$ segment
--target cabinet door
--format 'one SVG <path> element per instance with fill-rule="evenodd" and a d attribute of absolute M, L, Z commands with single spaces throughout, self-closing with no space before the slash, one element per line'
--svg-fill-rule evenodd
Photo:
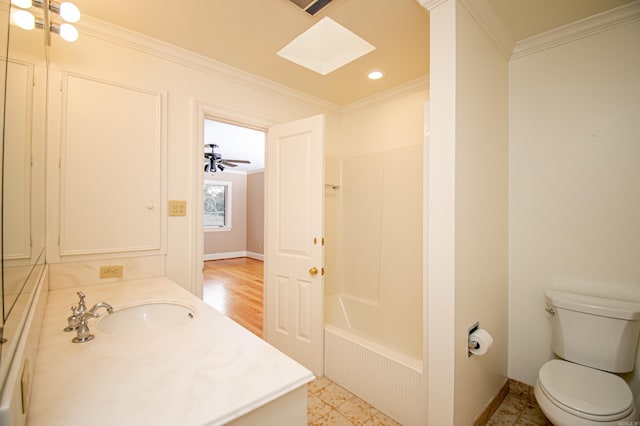
<path fill-rule="evenodd" d="M 164 148 L 162 126 L 162 94 L 74 75 L 66 75 L 63 88 L 60 201 L 60 255 L 82 255 L 100 253 L 114 253 L 157 252 L 163 249 L 163 217 L 164 205 L 162 169 Z"/>

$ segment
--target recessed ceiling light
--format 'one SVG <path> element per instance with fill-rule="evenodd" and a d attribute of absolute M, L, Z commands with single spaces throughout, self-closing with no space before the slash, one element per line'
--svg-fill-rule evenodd
<path fill-rule="evenodd" d="M 372 80 L 376 80 L 381 78 L 384 76 L 383 72 L 379 71 L 373 71 L 368 74 L 368 78 Z"/>

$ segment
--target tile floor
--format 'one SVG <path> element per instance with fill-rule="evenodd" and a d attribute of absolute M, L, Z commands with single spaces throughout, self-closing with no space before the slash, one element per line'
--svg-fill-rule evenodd
<path fill-rule="evenodd" d="M 509 425 L 528 426 L 553 426 L 540 410 L 536 402 L 530 398 L 513 393 L 509 393 L 494 414 L 487 423 L 487 426 L 505 426 Z"/>
<path fill-rule="evenodd" d="M 377 410 L 345 389 L 325 377 L 321 377 L 308 384 L 308 400 L 307 421 L 309 426 L 318 426 L 322 425 L 331 426 L 400 426 L 400 424 Z"/>
<path fill-rule="evenodd" d="M 321 377 L 308 384 L 308 400 L 307 421 L 309 426 L 399 426 L 401 425 L 348 391 L 325 377 Z M 505 426 L 509 425 L 528 426 L 544 426 L 551 425 L 539 409 L 536 403 L 525 395 L 509 393 L 501 405 L 488 422 L 486 426 Z"/>

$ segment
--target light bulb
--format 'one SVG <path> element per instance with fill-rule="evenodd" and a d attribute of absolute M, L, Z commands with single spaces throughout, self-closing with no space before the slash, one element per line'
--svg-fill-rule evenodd
<path fill-rule="evenodd" d="M 80 18 L 80 12 L 78 8 L 72 3 L 68 2 L 62 2 L 59 7 L 59 13 L 62 19 L 68 22 L 73 23 L 78 22 Z"/>
<path fill-rule="evenodd" d="M 372 80 L 376 80 L 381 78 L 383 77 L 383 73 L 380 71 L 373 71 L 368 74 L 368 78 Z"/>
<path fill-rule="evenodd" d="M 11 24 L 15 25 L 25 30 L 31 30 L 35 28 L 35 19 L 33 15 L 29 12 L 25 10 L 18 9 L 16 10 L 11 10 Z"/>
<path fill-rule="evenodd" d="M 63 23 L 65 24 L 60 25 L 59 35 L 66 41 L 69 42 L 73 42 L 77 40 L 78 38 L 78 32 L 76 28 L 72 25 L 67 23 Z"/>
<path fill-rule="evenodd" d="M 11 0 L 11 4 L 19 7 L 24 9 L 28 9 L 32 7 L 32 1 L 30 0 Z"/>

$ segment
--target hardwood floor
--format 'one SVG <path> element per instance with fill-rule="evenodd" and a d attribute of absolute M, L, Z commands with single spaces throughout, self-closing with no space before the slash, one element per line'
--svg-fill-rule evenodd
<path fill-rule="evenodd" d="M 203 301 L 235 321 L 259 337 L 263 338 L 263 261 L 247 258 L 235 258 L 231 259 L 204 261 Z"/>

